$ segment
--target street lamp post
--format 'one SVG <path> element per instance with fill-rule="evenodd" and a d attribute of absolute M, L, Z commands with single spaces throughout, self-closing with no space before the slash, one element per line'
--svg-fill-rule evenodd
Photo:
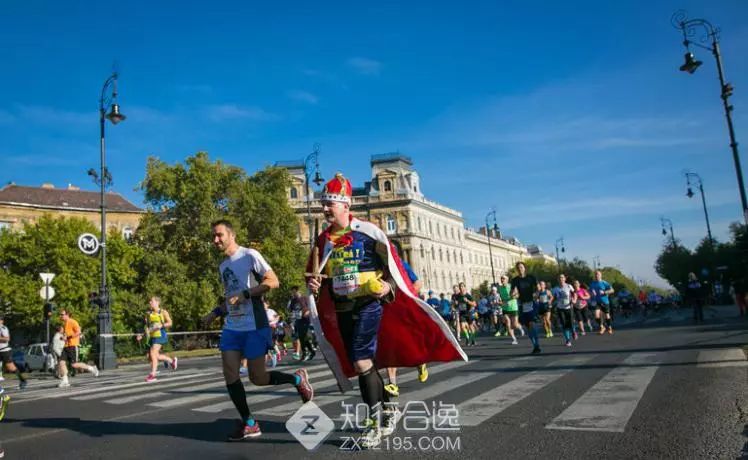
<path fill-rule="evenodd" d="M 660 217 L 661 224 L 662 228 L 662 234 L 663 236 L 667 236 L 667 232 L 666 225 L 669 226 L 672 247 L 675 248 L 676 244 L 673 231 L 673 225 L 671 220 L 667 218 L 663 217 Z"/>
<path fill-rule="evenodd" d="M 490 234 L 492 229 L 498 232 L 498 227 L 496 219 L 496 212 L 493 208 L 486 216 L 485 220 L 486 222 L 486 233 L 488 245 L 491 270 L 493 285 L 497 284 L 496 282 L 494 266 L 492 255 L 491 242 Z M 489 217 L 493 217 L 493 221 L 494 223 L 493 227 L 489 227 Z"/>
<path fill-rule="evenodd" d="M 106 251 L 107 247 L 106 242 L 107 231 L 106 220 L 106 189 L 112 182 L 112 178 L 106 166 L 105 133 L 105 126 L 107 118 L 114 125 L 125 120 L 125 116 L 121 114 L 117 99 L 117 83 L 118 75 L 115 71 L 105 82 L 102 88 L 99 104 L 100 138 L 100 169 L 98 173 L 91 168 L 88 173 L 100 187 L 101 227 L 100 256 L 101 274 L 99 296 L 98 333 L 99 331 L 98 367 L 102 369 L 111 369 L 116 367 L 116 356 L 113 345 L 110 298 L 107 287 Z M 111 88 L 111 95 L 108 93 Z"/>
<path fill-rule="evenodd" d="M 698 174 L 689 172 L 685 172 L 684 174 L 687 180 L 687 191 L 686 195 L 690 198 L 692 198 L 694 194 L 691 187 L 691 179 L 697 180 L 699 189 L 701 196 L 707 229 L 708 235 L 708 239 L 710 244 L 714 249 L 714 242 L 711 231 L 709 217 L 705 199 L 703 184 L 702 180 Z"/>
<path fill-rule="evenodd" d="M 304 160 L 304 170 L 307 207 L 307 222 L 309 233 L 309 240 L 310 252 L 314 246 L 314 237 L 318 231 L 312 227 L 311 208 L 312 194 L 310 184 L 310 177 L 312 173 L 311 166 L 311 161 L 314 161 L 314 178 L 312 181 L 319 187 L 324 181 L 319 171 L 319 155 L 320 145 L 314 143 L 313 150 Z"/>
<path fill-rule="evenodd" d="M 565 253 L 565 248 L 564 239 L 565 238 L 561 237 L 556 240 L 555 244 L 556 260 L 560 270 L 561 266 L 561 260 L 559 254 L 559 247 L 561 251 L 561 253 Z"/>
<path fill-rule="evenodd" d="M 671 18 L 671 22 L 674 27 L 682 31 L 684 39 L 683 43 L 686 48 L 685 61 L 679 70 L 693 74 L 703 62 L 696 60 L 689 47 L 693 45 L 708 50 L 715 56 L 723 105 L 727 122 L 730 142 L 738 184 L 744 220 L 748 226 L 748 206 L 739 155 L 731 114 L 734 108 L 729 102 L 729 98 L 733 93 L 734 88 L 729 82 L 725 82 L 719 44 L 719 29 L 704 19 L 687 19 L 687 13 L 681 10 L 676 12 Z M 688 39 L 695 34 L 697 29 L 701 29 L 706 34 L 701 37 L 701 42 L 706 42 L 711 38 L 711 46 L 705 46 Z"/>

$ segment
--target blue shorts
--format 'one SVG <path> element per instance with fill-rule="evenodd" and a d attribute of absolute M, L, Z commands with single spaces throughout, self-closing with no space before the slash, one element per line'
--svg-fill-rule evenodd
<path fill-rule="evenodd" d="M 219 349 L 222 351 L 241 351 L 244 358 L 249 360 L 264 356 L 273 346 L 271 331 L 269 327 L 265 327 L 257 330 L 247 331 L 223 330 L 221 336 Z"/>
<path fill-rule="evenodd" d="M 382 304 L 376 300 L 362 307 L 356 312 L 338 312 L 337 317 L 339 329 L 348 354 L 349 359 L 353 362 L 368 359 L 374 359 L 376 353 L 377 343 L 377 335 L 383 311 Z"/>
<path fill-rule="evenodd" d="M 151 337 L 150 340 L 150 345 L 164 345 L 168 343 L 168 338 L 166 334 L 167 333 L 162 332 L 162 335 L 159 337 Z"/>

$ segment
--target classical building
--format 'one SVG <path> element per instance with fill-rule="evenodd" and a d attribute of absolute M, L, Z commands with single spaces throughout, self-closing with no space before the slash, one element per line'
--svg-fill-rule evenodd
<path fill-rule="evenodd" d="M 393 239 L 401 244 L 405 258 L 422 281 L 425 289 L 449 293 L 452 286 L 460 281 L 465 281 L 469 287 L 476 287 L 485 281 L 492 282 L 491 259 L 497 281 L 500 274 L 507 272 L 517 261 L 532 257 L 516 239 L 504 238 L 491 231 L 490 244 L 484 227 L 478 231 L 466 228 L 461 212 L 427 199 L 422 192 L 419 175 L 414 168 L 411 158 L 397 153 L 372 156 L 370 161 L 371 169 L 371 180 L 364 183 L 363 187 L 354 187 L 351 208 L 353 215 L 377 224 Z M 291 177 L 291 186 L 288 193 L 289 202 L 298 215 L 299 240 L 307 245 L 311 235 L 316 233 L 325 225 L 318 193 L 314 193 L 308 200 L 303 162 L 279 162 L 275 165 L 287 168 Z"/>
<path fill-rule="evenodd" d="M 56 188 L 51 184 L 44 184 L 40 187 L 20 186 L 11 183 L 0 188 L 0 230 L 7 228 L 13 230 L 20 230 L 24 223 L 33 223 L 45 214 L 55 217 L 80 217 L 92 222 L 100 231 L 100 192 L 85 191 L 71 185 L 65 188 Z M 106 193 L 107 214 L 107 226 L 111 232 L 113 228 L 127 238 L 138 228 L 141 216 L 146 212 L 133 204 L 117 193 L 110 192 Z"/>

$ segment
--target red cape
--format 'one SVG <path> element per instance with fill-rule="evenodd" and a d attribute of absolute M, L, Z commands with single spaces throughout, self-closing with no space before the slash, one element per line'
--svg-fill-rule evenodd
<path fill-rule="evenodd" d="M 390 244 L 385 233 L 373 224 L 353 218 L 350 225 L 352 230 L 364 233 L 381 243 L 388 249 L 388 260 L 386 261 L 385 278 L 394 278 L 397 288 L 394 301 L 384 305 L 383 314 L 378 334 L 378 340 L 375 364 L 378 368 L 393 367 L 415 367 L 421 364 L 437 361 L 443 362 L 459 360 L 467 361 L 467 357 L 449 327 L 433 308 L 414 294 L 412 285 L 399 257 Z M 357 375 L 348 356 L 338 328 L 336 312 L 327 284 L 331 281 L 323 278 L 323 285 L 316 303 L 316 316 L 313 310 L 313 320 L 319 319 L 322 330 L 323 341 L 327 342 L 331 347 L 321 347 L 333 351 L 334 356 L 324 356 L 333 371 L 341 372 L 350 378 Z M 320 269 L 322 272 L 332 245 L 327 228 L 316 240 Z M 313 252 L 308 261 L 307 271 L 311 273 Z"/>

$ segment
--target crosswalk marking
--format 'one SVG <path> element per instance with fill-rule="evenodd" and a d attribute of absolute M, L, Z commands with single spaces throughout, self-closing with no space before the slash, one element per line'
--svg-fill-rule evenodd
<path fill-rule="evenodd" d="M 75 389 L 76 387 L 57 389 L 59 388 L 48 388 L 46 392 L 32 395 L 21 394 L 19 396 L 14 396 L 14 404 L 22 403 L 28 401 L 36 401 L 45 399 L 65 397 L 66 398 L 83 395 L 110 391 L 128 388 L 142 387 L 154 384 L 143 381 L 141 382 L 99 386 L 92 388 Z M 200 378 L 220 374 L 220 371 L 213 371 L 209 372 L 205 372 L 186 374 L 182 374 L 162 380 L 166 383 L 193 378 Z M 86 385 L 89 387 L 94 385 Z"/>
<path fill-rule="evenodd" d="M 698 362 L 697 367 L 702 368 L 744 367 L 748 366 L 748 361 L 745 354 L 741 348 L 727 348 L 725 349 L 705 350 L 699 352 L 697 360 Z"/>
<path fill-rule="evenodd" d="M 72 397 L 70 399 L 78 401 L 85 401 L 110 398 L 140 393 L 146 388 L 140 387 L 114 391 L 109 391 L 105 392 Z M 172 388 L 191 384 L 191 382 L 185 381 L 180 381 L 172 383 L 163 383 L 161 381 L 152 384 L 151 388 L 154 388 L 154 392 L 169 388 Z M 214 386 L 224 381 L 223 377 L 214 377 L 216 378 L 207 379 L 206 382 L 213 382 Z M 108 400 L 107 402 L 112 402 Z"/>
<path fill-rule="evenodd" d="M 626 425 L 633 414 L 647 387 L 657 372 L 660 355 L 653 353 L 637 353 L 631 355 L 624 360 L 621 366 L 615 368 L 606 375 L 550 423 L 545 427 L 552 429 L 615 432 L 624 432 Z"/>
<path fill-rule="evenodd" d="M 575 356 L 551 362 L 546 369 L 540 369 L 526 374 L 489 390 L 463 402 L 458 405 L 461 426 L 476 426 L 493 417 L 513 405 L 557 380 L 572 371 L 576 367 L 594 359 L 596 355 L 591 356 Z"/>
<path fill-rule="evenodd" d="M 271 407 L 258 411 L 258 414 L 278 416 L 288 416 L 294 413 L 301 405 L 297 402 L 290 403 Z M 348 399 L 357 397 L 354 393 L 344 395 L 339 394 L 333 395 L 323 395 L 315 398 L 313 402 L 320 407 L 336 403 Z M 466 365 L 478 362 L 474 360 L 470 362 L 458 361 L 443 363 L 429 368 L 429 375 L 435 375 L 443 371 L 456 369 Z M 398 385 L 412 381 L 417 379 L 417 372 L 412 372 L 398 377 Z M 438 384 L 426 384 L 429 388 Z"/>
<path fill-rule="evenodd" d="M 176 407 L 182 405 L 187 405 L 192 403 L 206 401 L 211 399 L 228 398 L 226 391 L 220 391 L 219 393 L 207 394 L 195 394 L 179 398 L 170 398 L 168 394 L 167 399 L 148 405 L 154 407 Z M 290 390 L 286 387 L 281 390 L 274 390 L 275 387 L 263 387 L 268 389 L 258 393 L 249 392 L 250 396 L 247 399 L 248 404 L 271 401 L 276 399 L 280 399 L 298 394 L 294 388 Z M 201 412 L 214 413 L 235 407 L 230 400 L 209 406 L 193 409 Z M 329 378 L 316 383 L 320 386 L 331 385 L 337 381 L 333 378 Z M 224 408 L 218 411 L 218 407 Z M 310 375 L 310 380 L 315 383 L 312 379 Z M 329 375 L 329 371 L 325 374 Z"/>

